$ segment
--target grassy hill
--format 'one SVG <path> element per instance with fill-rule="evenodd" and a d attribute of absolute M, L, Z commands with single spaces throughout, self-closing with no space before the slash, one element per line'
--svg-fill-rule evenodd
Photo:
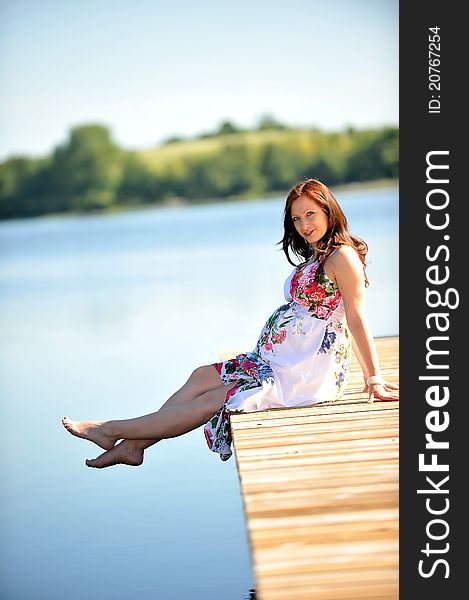
<path fill-rule="evenodd" d="M 236 130 L 226 122 L 219 131 L 190 139 L 170 140 L 154 148 L 129 152 L 118 147 L 107 128 L 100 125 L 86 125 L 72 128 L 69 139 L 49 156 L 38 159 L 14 157 L 0 165 L 0 219 L 63 212 L 84 212 L 115 209 L 130 205 L 155 204 L 182 197 L 188 202 L 236 197 L 251 197 L 288 190 L 297 181 L 307 177 L 317 177 L 329 185 L 393 178 L 398 178 L 398 129 L 390 127 L 364 130 L 349 129 L 336 132 L 325 132 L 315 129 L 296 129 L 277 126 L 246 131 Z"/>

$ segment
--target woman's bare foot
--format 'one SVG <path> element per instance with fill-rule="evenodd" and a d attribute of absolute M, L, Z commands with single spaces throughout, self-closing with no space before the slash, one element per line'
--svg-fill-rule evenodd
<path fill-rule="evenodd" d="M 88 467 L 103 468 L 119 464 L 124 464 L 134 466 L 142 465 L 144 452 L 142 448 L 138 446 L 138 441 L 137 443 L 131 440 L 124 440 L 99 456 L 96 459 L 86 460 L 85 463 Z"/>
<path fill-rule="evenodd" d="M 102 448 L 108 450 L 114 447 L 117 440 L 117 438 L 105 433 L 102 426 L 104 422 L 100 421 L 73 421 L 65 416 L 62 420 L 64 427 L 74 436 L 93 442 Z"/>

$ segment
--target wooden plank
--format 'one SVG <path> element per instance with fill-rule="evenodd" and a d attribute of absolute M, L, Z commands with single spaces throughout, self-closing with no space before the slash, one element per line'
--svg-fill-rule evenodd
<path fill-rule="evenodd" d="M 276 447 L 284 446 L 288 446 L 292 444 L 298 445 L 304 443 L 312 444 L 316 441 L 323 443 L 332 440 L 349 440 L 351 443 L 356 440 L 367 439 L 380 439 L 398 436 L 398 426 L 392 428 L 388 427 L 376 428 L 369 428 L 365 431 L 361 432 L 350 430 L 342 432 L 340 437 L 333 432 L 329 433 L 317 433 L 313 440 L 311 435 L 305 432 L 303 435 L 298 434 L 293 438 L 287 434 L 274 436 Z M 267 435 L 265 439 L 259 438 L 254 440 L 248 439 L 239 442 L 240 451 L 243 448 L 270 448 L 275 446 L 267 445 Z M 269 440 L 270 445 L 274 440 Z"/>
<path fill-rule="evenodd" d="M 237 423 L 237 430 L 265 425 L 271 419 L 298 419 L 302 417 L 311 417 L 311 407 L 305 408 L 293 408 L 287 411 L 284 409 L 274 409 L 262 412 L 262 419 L 258 418 L 259 413 L 254 412 L 250 413 L 239 413 L 233 415 Z M 374 403 L 368 403 L 364 404 L 360 399 L 360 404 L 352 405 L 348 403 L 337 402 L 321 405 L 322 413 L 330 415 L 351 412 L 357 413 L 366 412 L 377 412 L 381 413 L 387 410 L 396 410 L 398 407 L 398 402 Z"/>
<path fill-rule="evenodd" d="M 233 414 L 231 418 L 233 439 L 255 572 L 257 600 L 393 600 L 398 598 L 398 402 L 368 404 L 359 367 L 354 359 L 347 393 L 341 401 L 305 407 Z M 384 376 L 391 382 L 398 383 L 398 337 L 376 338 L 376 343 Z"/>
<path fill-rule="evenodd" d="M 276 419 L 276 421 L 267 421 L 259 426 L 253 427 L 249 430 L 245 427 L 240 429 L 238 434 L 241 440 L 244 437 L 248 438 L 265 437 L 270 434 L 275 435 L 283 433 L 290 435 L 297 433 L 301 433 L 306 430 L 312 433 L 315 431 L 320 432 L 327 430 L 346 430 L 351 429 L 356 430 L 359 423 L 361 428 L 385 425 L 396 422 L 396 411 L 382 411 L 364 412 L 358 413 L 354 411 L 344 412 L 330 415 L 327 411 L 321 412 L 321 418 L 320 422 L 311 422 L 310 417 L 295 419 L 293 416 L 286 419 Z"/>

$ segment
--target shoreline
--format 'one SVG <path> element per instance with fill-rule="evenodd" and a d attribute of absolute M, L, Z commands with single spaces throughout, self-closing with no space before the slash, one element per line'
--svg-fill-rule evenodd
<path fill-rule="evenodd" d="M 16 217 L 5 219 L 0 219 L 0 226 L 4 223 L 18 222 L 73 217 L 92 217 L 106 215 L 114 215 L 160 209 L 178 209 L 213 204 L 248 202 L 263 200 L 271 200 L 280 197 L 285 197 L 289 190 L 270 191 L 264 195 L 251 195 L 231 196 L 220 198 L 208 198 L 192 200 L 181 197 L 174 197 L 153 203 L 143 204 L 129 204 L 88 211 L 71 211 L 51 213 L 34 216 Z M 331 186 L 331 191 L 335 192 L 367 190 L 399 187 L 399 179 L 388 178 L 390 179 L 381 179 L 343 183 Z"/>

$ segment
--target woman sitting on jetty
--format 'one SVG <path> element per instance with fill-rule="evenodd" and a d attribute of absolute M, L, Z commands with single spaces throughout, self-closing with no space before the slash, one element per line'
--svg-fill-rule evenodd
<path fill-rule="evenodd" d="M 345 215 L 329 188 L 317 179 L 308 179 L 293 187 L 287 197 L 284 213 L 284 235 L 281 242 L 288 261 L 295 266 L 290 253 L 301 260 L 285 282 L 285 304 L 279 307 L 266 322 L 254 350 L 225 361 L 196 368 L 184 385 L 167 400 L 157 412 L 131 419 L 104 421 L 73 421 L 64 416 L 62 423 L 72 435 L 94 442 L 106 451 L 95 459 L 85 461 L 88 467 L 102 468 L 117 464 L 140 465 L 143 461 L 144 450 L 162 439 L 180 436 L 204 424 L 204 431 L 208 445 L 224 461 L 231 456 L 230 412 L 249 412 L 274 408 L 307 406 L 336 400 L 343 395 L 348 379 L 352 344 L 363 371 L 365 390 L 369 392 L 369 400 L 397 400 L 397 386 L 385 381 L 381 374 L 376 348 L 363 309 L 365 287 L 369 284 L 365 272 L 367 244 L 349 231 Z"/>

